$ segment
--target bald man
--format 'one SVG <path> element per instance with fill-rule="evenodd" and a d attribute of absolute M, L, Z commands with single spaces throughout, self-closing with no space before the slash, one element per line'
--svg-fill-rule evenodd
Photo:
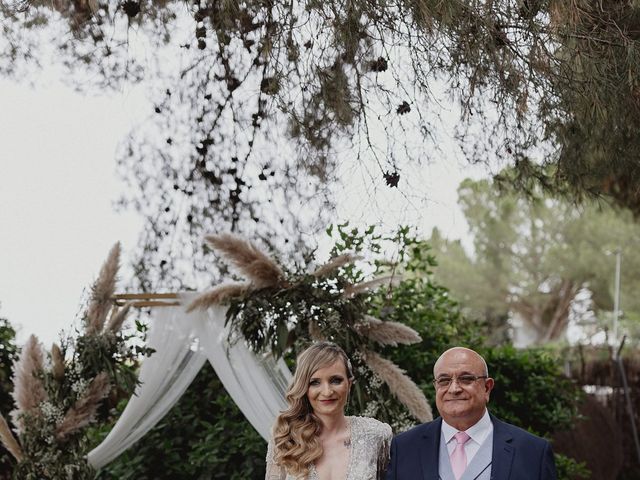
<path fill-rule="evenodd" d="M 490 414 L 486 408 L 494 381 L 489 375 L 485 360 L 475 351 L 460 346 L 445 351 L 434 364 L 434 384 L 436 392 L 436 405 L 441 417 L 400 434 L 392 440 L 391 459 L 385 480 L 555 480 L 557 477 L 552 449 L 548 442 L 519 428 L 501 421 Z"/>

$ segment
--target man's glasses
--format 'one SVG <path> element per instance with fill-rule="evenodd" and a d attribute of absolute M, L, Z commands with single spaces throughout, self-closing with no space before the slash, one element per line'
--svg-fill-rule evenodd
<path fill-rule="evenodd" d="M 460 386 L 469 386 L 479 379 L 485 379 L 489 377 L 486 375 L 480 376 L 469 374 L 463 374 L 465 375 L 456 376 L 452 377 L 444 376 L 439 377 L 433 380 L 434 385 L 439 389 L 448 388 L 455 379 Z"/>

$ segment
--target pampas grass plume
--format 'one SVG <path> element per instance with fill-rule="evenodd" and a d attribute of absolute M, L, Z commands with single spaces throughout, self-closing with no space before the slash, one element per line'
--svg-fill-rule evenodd
<path fill-rule="evenodd" d="M 58 345 L 54 343 L 51 350 L 52 370 L 52 375 L 55 380 L 60 381 L 64 378 L 65 369 L 65 365 L 64 360 L 61 349 Z"/>
<path fill-rule="evenodd" d="M 120 248 L 120 244 L 116 243 L 110 251 L 107 259 L 101 269 L 98 277 L 92 289 L 91 300 L 87 312 L 85 321 L 87 334 L 97 334 L 101 332 L 103 327 L 112 303 L 112 297 L 115 291 L 116 277 L 119 268 Z"/>
<path fill-rule="evenodd" d="M 387 276 L 381 277 L 368 281 L 359 283 L 355 285 L 351 285 L 346 288 L 343 294 L 344 298 L 351 298 L 360 293 L 367 291 L 373 290 L 383 285 L 388 285 L 389 287 L 396 286 L 400 283 L 401 279 L 400 275 L 391 275 Z"/>
<path fill-rule="evenodd" d="M 20 432 L 22 426 L 21 415 L 35 412 L 43 401 L 47 400 L 48 397 L 40 376 L 43 371 L 43 352 L 36 336 L 31 335 L 24 346 L 18 359 L 14 364 L 13 373 L 13 382 L 14 386 L 13 397 L 16 404 L 16 408 L 11 414 L 14 423 Z"/>
<path fill-rule="evenodd" d="M 313 272 L 312 275 L 317 278 L 321 278 L 342 267 L 363 258 L 363 257 L 359 255 L 355 255 L 351 253 L 345 253 L 333 258 Z"/>
<path fill-rule="evenodd" d="M 132 302 L 127 302 L 123 307 L 113 312 L 106 327 L 106 331 L 115 334 L 120 331 L 128 313 L 132 305 Z"/>
<path fill-rule="evenodd" d="M 327 340 L 327 339 L 322 332 L 317 322 L 313 320 L 310 320 L 308 324 L 308 332 L 311 339 L 315 341 L 323 341 Z"/>
<path fill-rule="evenodd" d="M 250 285 L 246 283 L 228 283 L 226 284 L 222 284 L 205 293 L 198 295 L 187 307 L 186 311 L 190 312 L 197 309 L 204 310 L 212 306 L 221 304 L 230 298 L 240 296 L 246 293 L 249 289 Z"/>
<path fill-rule="evenodd" d="M 105 371 L 97 375 L 91 382 L 84 395 L 68 410 L 63 419 L 56 429 L 55 435 L 58 440 L 63 441 L 70 435 L 92 422 L 102 399 L 109 393 L 111 386 L 109 376 Z"/>
<path fill-rule="evenodd" d="M 363 323 L 356 325 L 355 328 L 359 333 L 380 344 L 385 345 L 397 346 L 399 344 L 409 345 L 421 342 L 422 338 L 415 330 L 408 326 L 398 322 L 387 321 L 383 321 L 374 317 L 366 315 Z"/>
<path fill-rule="evenodd" d="M 388 386 L 391 392 L 401 403 L 405 405 L 411 414 L 422 423 L 433 419 L 431 408 L 423 393 L 413 381 L 397 365 L 374 352 L 369 351 L 365 351 L 363 356 L 366 363 L 372 371 L 382 379 Z"/>
<path fill-rule="evenodd" d="M 0 415 L 0 440 L 2 444 L 14 457 L 18 462 L 22 461 L 23 457 L 23 453 L 21 448 L 18 442 L 5 419 L 1 413 Z"/>
<path fill-rule="evenodd" d="M 212 248 L 220 252 L 240 273 L 248 278 L 257 289 L 268 287 L 276 286 L 282 283 L 284 279 L 284 274 L 278 265 L 269 257 L 248 241 L 231 234 L 222 234 L 220 235 L 209 235 L 205 237 L 206 240 Z"/>

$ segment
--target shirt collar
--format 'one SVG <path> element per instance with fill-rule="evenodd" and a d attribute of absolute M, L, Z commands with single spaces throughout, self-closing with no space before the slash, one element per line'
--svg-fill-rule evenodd
<path fill-rule="evenodd" d="M 481 445 L 487 437 L 493 426 L 487 409 L 485 408 L 484 414 L 478 422 L 465 431 L 471 438 L 475 442 Z M 443 419 L 442 422 L 442 431 L 446 443 L 448 444 L 453 438 L 455 434 L 459 431 L 450 425 Z"/>

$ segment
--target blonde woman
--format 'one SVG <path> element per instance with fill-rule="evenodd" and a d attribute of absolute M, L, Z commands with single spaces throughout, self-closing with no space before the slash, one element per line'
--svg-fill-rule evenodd
<path fill-rule="evenodd" d="M 338 346 L 329 342 L 318 342 L 299 354 L 296 370 L 286 396 L 289 407 L 277 417 L 268 447 L 266 480 L 373 480 L 382 479 L 387 465 L 392 434 L 390 426 L 371 418 L 351 416 L 345 416 L 344 411 L 354 379 L 350 363 L 344 351 Z"/>

